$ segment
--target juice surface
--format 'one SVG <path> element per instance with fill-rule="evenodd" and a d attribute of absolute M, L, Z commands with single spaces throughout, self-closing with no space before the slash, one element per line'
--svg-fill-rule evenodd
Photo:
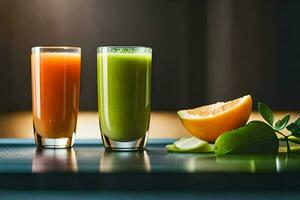
<path fill-rule="evenodd" d="M 144 136 L 148 130 L 150 117 L 151 71 L 151 66 L 152 58 L 151 54 L 143 53 L 108 53 L 105 55 L 98 53 L 97 66 L 98 64 L 98 105 L 100 125 L 102 133 L 113 140 L 123 142 L 136 140 Z"/>
<path fill-rule="evenodd" d="M 76 129 L 77 118 L 79 103 L 80 81 L 80 53 L 33 53 L 31 56 L 32 89 L 32 101 L 33 117 L 35 132 L 44 137 L 49 138 L 62 138 L 71 137 Z"/>

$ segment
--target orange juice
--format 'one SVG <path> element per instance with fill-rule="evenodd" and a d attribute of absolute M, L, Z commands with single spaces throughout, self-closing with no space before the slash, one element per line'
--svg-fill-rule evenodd
<path fill-rule="evenodd" d="M 80 67 L 81 59 L 80 52 L 60 52 L 42 51 L 34 52 L 34 49 L 31 56 L 32 94 L 32 98 L 33 120 L 35 132 L 38 135 L 43 138 L 68 138 L 72 137 L 76 130 L 77 119 L 79 103 L 80 81 Z"/>

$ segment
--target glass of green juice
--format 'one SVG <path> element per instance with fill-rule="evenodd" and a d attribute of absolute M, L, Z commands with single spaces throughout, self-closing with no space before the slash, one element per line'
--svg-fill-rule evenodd
<path fill-rule="evenodd" d="M 106 46 L 97 48 L 97 75 L 98 97 L 98 110 L 102 141 L 105 148 L 118 151 L 126 151 L 143 150 L 146 144 L 148 136 L 148 131 L 150 119 L 151 95 L 151 83 L 152 61 L 152 49 L 148 47 L 132 46 Z"/>

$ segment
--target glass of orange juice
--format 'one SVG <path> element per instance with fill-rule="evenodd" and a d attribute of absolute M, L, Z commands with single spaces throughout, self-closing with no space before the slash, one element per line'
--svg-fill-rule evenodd
<path fill-rule="evenodd" d="M 62 148 L 71 147 L 74 142 L 79 104 L 80 82 L 81 54 L 81 49 L 77 47 L 33 47 L 31 53 L 32 104 L 33 122 L 35 142 L 38 146 L 49 148 Z"/>

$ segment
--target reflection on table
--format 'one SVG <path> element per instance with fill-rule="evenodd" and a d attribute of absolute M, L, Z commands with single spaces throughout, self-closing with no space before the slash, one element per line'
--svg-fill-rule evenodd
<path fill-rule="evenodd" d="M 290 172 L 300 172 L 300 153 L 294 153 L 287 155 L 285 146 L 280 147 L 280 152 L 276 155 L 235 155 L 218 157 L 211 153 L 202 154 L 194 153 L 188 153 L 184 154 L 176 153 L 168 153 L 165 149 L 165 145 L 173 142 L 175 140 L 149 140 L 146 151 L 140 152 L 119 152 L 105 151 L 103 147 L 98 140 L 79 140 L 72 149 L 37 149 L 33 140 L 23 139 L 0 139 L 0 173 L 15 172 L 29 173 L 58 172 L 75 172 L 100 173 L 129 172 L 162 173 L 177 172 L 189 174 L 192 173 L 255 173 L 263 172 L 275 174 Z"/>
<path fill-rule="evenodd" d="M 149 157 L 146 151 L 138 152 L 140 151 L 130 152 L 116 152 L 104 150 L 101 156 L 99 168 L 100 172 L 150 172 L 151 170 L 151 165 Z"/>
<path fill-rule="evenodd" d="M 261 155 L 257 154 L 241 155 L 232 155 L 222 156 L 218 157 L 213 154 L 174 154 L 172 157 L 173 162 L 176 162 L 177 169 L 181 168 L 185 171 L 190 173 L 199 172 L 206 172 L 235 173 L 275 173 L 296 172 L 300 170 L 300 154 L 293 154 L 279 153 L 274 155 Z M 169 158 L 172 156 L 168 156 Z"/>
<path fill-rule="evenodd" d="M 270 188 L 283 188 L 299 188 L 299 184 L 286 184 L 278 185 L 278 183 L 292 180 L 296 183 L 300 175 L 300 154 L 296 153 L 286 154 L 284 145 L 280 149 L 280 153 L 273 155 L 235 155 L 218 157 L 211 153 L 204 154 L 194 153 L 181 154 L 179 153 L 167 153 L 164 146 L 175 141 L 173 140 L 149 140 L 146 151 L 142 152 L 118 152 L 106 151 L 98 140 L 81 140 L 77 141 L 72 149 L 37 149 L 33 140 L 23 139 L 0 139 L 0 185 L 2 188 L 13 189 L 17 187 L 24 189 L 40 188 L 71 189 L 110 189 L 114 188 L 123 189 L 134 189 L 139 188 L 143 189 L 184 188 L 189 188 L 200 189 L 207 188 L 211 189 L 222 188 L 234 189 L 238 188 L 242 189 L 251 187 L 254 188 L 263 188 L 267 185 Z"/>
<path fill-rule="evenodd" d="M 37 148 L 34 157 L 33 155 L 32 166 L 32 172 L 34 173 L 55 172 L 77 172 L 78 167 L 77 166 L 76 154 L 73 148 L 63 149 L 47 149 Z"/>

